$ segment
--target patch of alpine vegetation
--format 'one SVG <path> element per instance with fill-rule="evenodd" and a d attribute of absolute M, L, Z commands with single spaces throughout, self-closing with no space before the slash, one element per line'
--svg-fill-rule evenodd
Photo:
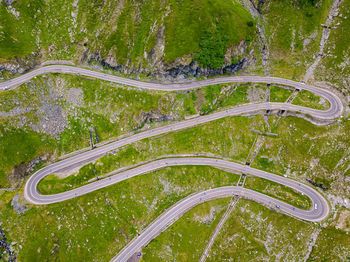
<path fill-rule="evenodd" d="M 285 216 L 251 201 L 244 200 L 240 200 L 228 219 L 223 229 L 216 239 L 213 246 L 209 257 L 206 261 L 223 261 L 235 257 L 239 257 L 243 260 L 253 260 L 257 258 L 264 261 L 275 260 L 301 261 L 305 259 L 314 260 L 319 260 L 323 259 L 335 261 L 345 261 L 349 256 L 348 242 L 350 241 L 350 236 L 343 231 L 337 230 L 330 226 L 319 229 L 316 225 Z M 309 245 L 312 251 L 310 255 Z"/>
<path fill-rule="evenodd" d="M 349 43 L 350 33 L 348 29 L 350 26 L 350 5 L 349 1 L 341 1 L 338 12 L 333 18 L 333 21 L 330 25 L 330 32 L 327 43 L 325 45 L 322 59 L 315 70 L 314 76 L 315 80 L 323 82 L 322 85 L 333 86 L 346 95 L 347 102 L 350 103 L 350 41 Z"/>
<path fill-rule="evenodd" d="M 350 138 L 348 134 L 349 124 L 349 120 L 340 120 L 333 124 L 328 126 L 316 126 L 302 119 L 296 119 L 292 117 L 282 117 L 278 122 L 278 126 L 275 132 L 278 132 L 278 137 L 266 137 L 265 142 L 252 164 L 252 167 L 268 171 L 288 177 L 302 180 L 305 183 L 316 183 L 330 201 L 334 208 L 342 206 L 350 209 L 350 181 L 349 177 L 350 171 L 350 149 L 349 151 Z"/>
<path fill-rule="evenodd" d="M 329 0 L 316 1 L 302 0 L 291 1 L 287 0 L 277 1 L 268 1 L 254 0 L 255 5 L 263 16 L 265 23 L 266 38 L 268 43 L 269 53 L 268 67 L 272 75 L 276 75 L 293 79 L 302 79 L 306 70 L 314 60 L 314 55 L 318 52 L 322 34 L 322 24 L 325 24 L 328 15 L 332 5 L 333 1 Z"/>
<path fill-rule="evenodd" d="M 245 181 L 244 186 L 245 187 L 273 197 L 295 206 L 302 209 L 307 209 L 311 208 L 311 202 L 309 198 L 288 187 L 282 185 L 268 180 L 256 177 L 250 177 L 248 176 Z"/>
<path fill-rule="evenodd" d="M 155 261 L 159 260 L 166 261 L 198 261 L 200 258 L 203 251 L 211 236 L 211 232 L 215 229 L 226 209 L 230 199 L 221 199 L 201 204 L 189 211 L 181 218 L 144 248 L 142 251 L 144 253 L 143 258 L 144 261 Z"/>
<path fill-rule="evenodd" d="M 251 58 L 249 53 L 251 48 L 256 43 L 256 32 L 255 23 L 249 13 L 237 0 L 232 1 L 216 0 L 215 5 L 209 0 L 185 1 L 172 0 L 122 1 L 102 1 L 72 0 L 46 1 L 40 0 L 35 2 L 29 1 L 12 1 L 0 3 L 0 37 L 0 69 L 4 78 L 9 73 L 22 72 L 27 69 L 47 60 L 68 60 L 84 64 L 96 60 L 103 65 L 110 67 L 127 74 L 136 73 L 144 73 L 169 77 L 180 77 L 208 75 L 227 72 L 234 72 L 247 65 Z M 213 58 L 214 63 L 204 62 L 203 55 Z M 218 30 L 220 35 L 224 35 L 225 39 L 218 39 Z"/>

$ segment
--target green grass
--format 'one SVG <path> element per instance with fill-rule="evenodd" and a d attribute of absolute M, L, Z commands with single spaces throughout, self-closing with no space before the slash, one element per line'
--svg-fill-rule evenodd
<path fill-rule="evenodd" d="M 200 42 L 205 33 L 206 28 L 215 30 L 217 23 L 222 27 L 228 40 L 225 44 L 225 49 L 242 41 L 254 40 L 255 36 L 254 24 L 250 27 L 252 19 L 250 15 L 237 0 L 231 2 L 221 1 L 203 0 L 189 1 L 169 0 L 165 1 L 155 0 L 118 2 L 114 1 L 90 1 L 84 0 L 75 5 L 73 0 L 47 1 L 30 1 L 26 0 L 14 2 L 11 7 L 19 14 L 17 18 L 4 3 L 0 5 L 0 34 L 0 60 L 6 60 L 16 57 L 25 57 L 39 51 L 45 59 L 69 59 L 79 61 L 85 49 L 89 49 L 91 53 L 100 51 L 103 59 L 108 53 L 112 55 L 119 64 L 125 64 L 130 60 L 137 68 L 140 62 L 144 68 L 148 65 L 148 61 L 143 54 L 149 54 L 156 44 L 156 38 L 163 25 L 165 29 L 164 42 L 165 46 L 163 58 L 165 62 L 173 62 L 176 58 L 186 55 L 191 55 L 200 51 Z M 205 20 L 206 27 L 202 26 Z"/>
<path fill-rule="evenodd" d="M 350 75 L 350 70 L 348 65 L 347 67 L 348 55 L 350 46 L 349 41 L 350 34 L 349 30 L 347 30 L 350 26 L 350 22 L 347 18 L 350 13 L 350 3 L 347 1 L 342 1 L 339 8 L 339 15 L 334 18 L 332 26 L 337 25 L 332 29 L 327 43 L 325 47 L 324 52 L 327 56 L 323 57 L 319 65 L 315 71 L 315 78 L 320 81 L 325 81 L 330 82 L 336 87 L 340 90 L 347 95 L 349 94 L 349 88 L 347 84 L 345 84 L 344 79 L 348 79 Z"/>
<path fill-rule="evenodd" d="M 216 169 L 204 167 L 173 167 L 163 169 L 146 175 L 133 178 L 81 197 L 60 203 L 43 206 L 29 206 L 29 210 L 21 215 L 17 215 L 10 204 L 12 197 L 19 192 L 0 192 L 1 196 L 0 202 L 2 227 L 7 230 L 9 239 L 18 243 L 15 247 L 16 257 L 22 261 L 41 261 L 46 259 L 71 261 L 84 260 L 93 260 L 106 261 L 110 259 L 146 226 L 158 216 L 167 208 L 186 196 L 194 192 L 220 186 L 231 185 L 238 181 L 239 176 Z M 60 245 L 56 253 L 52 253 L 56 245 Z M 21 250 L 18 245 L 22 246 Z"/>
<path fill-rule="evenodd" d="M 49 138 L 32 131 L 27 131 L 19 129 L 5 129 L 4 127 L 0 127 L 0 187 L 6 187 L 8 183 L 7 179 L 8 173 L 12 172 L 12 168 L 22 163 L 27 162 L 42 154 L 46 151 L 52 150 L 54 145 L 53 140 Z"/>
<path fill-rule="evenodd" d="M 213 245 L 207 261 L 224 261 L 233 258 L 238 258 L 243 261 L 248 261 L 257 260 L 261 261 L 266 260 L 276 260 L 278 258 L 285 261 L 295 261 L 303 258 L 309 238 L 316 227 L 310 223 L 306 223 L 276 212 L 251 201 L 240 199 L 229 217 Z"/>
<path fill-rule="evenodd" d="M 341 230 L 336 229 L 333 227 L 329 227 L 322 229 L 313 248 L 308 261 L 350 261 L 350 252 L 349 248 L 350 236 L 349 234 Z"/>
<path fill-rule="evenodd" d="M 325 110 L 325 109 L 329 108 L 329 102 L 326 100 L 318 96 L 317 96 L 310 92 L 305 90 L 301 90 L 297 95 L 293 101 L 292 104 L 308 107 L 321 110 Z"/>
<path fill-rule="evenodd" d="M 280 119 L 275 131 L 279 136 L 274 138 L 266 137 L 265 143 L 252 164 L 256 168 L 282 175 L 288 174 L 292 177 L 298 177 L 309 178 L 321 182 L 328 187 L 336 180 L 337 172 L 341 172 L 346 169 L 349 163 L 346 157 L 348 154 L 346 151 L 350 142 L 348 134 L 349 120 L 340 121 L 334 124 L 326 126 L 316 126 L 310 123 L 305 120 L 292 117 L 285 117 Z"/>
<path fill-rule="evenodd" d="M 15 5 L 20 12 L 20 18 L 18 21 L 15 16 L 8 11 L 5 4 L 1 3 L 0 8 L 0 25 L 1 23 L 0 32 L 0 60 L 10 58 L 17 56 L 25 56 L 36 50 L 35 38 L 31 35 L 31 31 L 35 24 L 35 19 L 33 19 L 36 9 L 42 7 L 43 2 L 39 0 L 32 3 L 32 8 L 25 7 L 32 1 L 21 1 L 15 4 Z"/>
<path fill-rule="evenodd" d="M 77 174 L 69 176 L 65 178 L 60 178 L 54 175 L 48 175 L 45 179 L 40 181 L 38 185 L 38 191 L 42 194 L 50 194 L 64 192 L 78 187 L 84 184 L 88 184 L 88 181 L 96 177 L 95 172 L 95 164 L 89 163 L 81 168 Z"/>
<path fill-rule="evenodd" d="M 290 96 L 293 92 L 292 90 L 287 89 L 275 86 L 271 86 L 270 89 L 270 101 L 273 102 L 286 102 L 286 101 Z"/>
<path fill-rule="evenodd" d="M 146 247 L 142 249 L 143 254 L 142 261 L 198 261 L 205 247 L 217 225 L 225 211 L 229 203 L 229 199 L 220 199 L 201 204 L 195 207 L 188 212 L 165 231 L 149 243 Z"/>
<path fill-rule="evenodd" d="M 244 187 L 251 189 L 264 194 L 275 198 L 290 204 L 303 209 L 307 209 L 311 207 L 311 200 L 306 196 L 290 188 L 272 181 L 271 181 L 257 177 L 247 177 L 245 181 Z"/>
<path fill-rule="evenodd" d="M 200 52 L 196 53 L 195 60 L 198 61 L 201 66 L 206 67 L 217 69 L 221 68 L 224 64 L 224 61 L 226 49 L 226 43 L 228 40 L 228 38 L 223 31 L 216 29 L 215 33 L 211 33 L 208 29 L 202 37 L 199 44 L 200 46 Z"/>
<path fill-rule="evenodd" d="M 221 84 L 217 85 L 209 86 L 202 91 L 204 91 L 205 103 L 204 101 L 198 106 L 201 114 L 207 114 L 221 108 L 233 106 L 241 104 L 248 103 L 249 101 L 247 97 L 247 91 L 249 87 L 248 85 L 235 86 L 231 84 Z"/>
<path fill-rule="evenodd" d="M 328 0 L 318 2 L 317 7 L 310 2 L 302 1 L 296 1 L 283 0 L 279 1 L 273 1 L 269 4 L 265 4 L 262 10 L 263 16 L 266 22 L 267 39 L 270 39 L 269 44 L 269 49 L 270 53 L 269 60 L 269 66 L 272 74 L 275 75 L 298 80 L 302 78 L 308 65 L 312 63 L 314 54 L 318 52 L 322 29 L 321 24 L 325 23 L 332 1 Z M 304 39 L 309 38 L 309 44 L 304 45 Z"/>
<path fill-rule="evenodd" d="M 170 62 L 183 55 L 195 53 L 200 51 L 200 41 L 205 35 L 207 29 L 215 31 L 219 24 L 228 39 L 226 43 L 226 47 L 233 45 L 237 45 L 241 40 L 254 37 L 254 27 L 250 27 L 246 24 L 252 20 L 251 16 L 237 0 L 229 2 L 222 0 L 217 1 L 209 0 L 183 1 L 174 0 L 170 2 L 170 14 L 165 20 L 165 53 L 164 58 L 165 62 Z M 203 26 L 202 21 L 206 21 L 206 26 Z"/>

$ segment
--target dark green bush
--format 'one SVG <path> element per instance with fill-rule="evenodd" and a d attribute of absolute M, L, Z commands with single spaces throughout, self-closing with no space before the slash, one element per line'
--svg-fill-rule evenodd
<path fill-rule="evenodd" d="M 224 63 L 224 57 L 226 49 L 226 45 L 229 38 L 224 34 L 222 30 L 216 29 L 214 33 L 208 30 L 201 39 L 199 44 L 201 49 L 199 53 L 197 53 L 194 59 L 202 66 L 217 69 L 221 68 Z"/>
<path fill-rule="evenodd" d="M 254 22 L 252 21 L 248 21 L 247 24 L 249 27 L 253 27 L 254 26 Z"/>

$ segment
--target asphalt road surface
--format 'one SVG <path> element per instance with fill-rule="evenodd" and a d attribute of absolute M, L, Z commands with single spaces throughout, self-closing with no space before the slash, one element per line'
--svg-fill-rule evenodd
<path fill-rule="evenodd" d="M 246 166 L 231 162 L 213 158 L 201 158 L 187 157 L 162 159 L 145 164 L 66 192 L 52 195 L 42 195 L 37 191 L 38 182 L 48 175 L 81 166 L 99 158 L 111 151 L 126 145 L 146 138 L 180 130 L 219 119 L 224 117 L 241 115 L 266 110 L 283 110 L 297 112 L 311 115 L 314 119 L 325 120 L 331 120 L 340 116 L 343 111 L 343 105 L 340 99 L 331 91 L 281 78 L 253 76 L 241 76 L 223 77 L 199 81 L 171 84 L 159 84 L 132 80 L 77 67 L 62 65 L 53 65 L 36 69 L 30 72 L 5 82 L 0 83 L 0 89 L 7 89 L 15 87 L 39 75 L 56 72 L 77 74 L 141 88 L 167 91 L 184 90 L 221 83 L 242 82 L 267 83 L 279 84 L 309 91 L 328 100 L 330 107 L 326 110 L 318 110 L 285 103 L 273 103 L 269 102 L 256 104 L 249 104 L 240 106 L 208 115 L 174 123 L 170 125 L 149 130 L 130 136 L 52 164 L 39 170 L 29 178 L 25 186 L 24 193 L 25 198 L 32 204 L 42 205 L 60 202 L 86 194 L 141 174 L 148 173 L 167 166 L 192 165 L 204 165 L 230 169 L 234 171 L 261 177 L 290 187 L 308 196 L 312 202 L 312 207 L 308 210 L 299 209 L 288 204 L 257 192 L 240 187 L 221 187 L 198 193 L 185 198 L 170 208 L 153 222 L 136 238 L 129 243 L 113 260 L 118 261 L 125 261 L 141 248 L 192 207 L 204 201 L 225 197 L 230 197 L 235 194 L 269 206 L 274 207 L 287 214 L 304 220 L 317 222 L 326 218 L 329 213 L 329 206 L 324 197 L 312 188 L 299 182 Z"/>
<path fill-rule="evenodd" d="M 312 206 L 310 210 L 304 210 L 296 208 L 293 209 L 289 208 L 290 206 L 284 203 L 280 205 L 280 210 L 298 218 L 310 221 L 320 221 L 327 217 L 329 210 L 327 202 L 316 190 L 302 183 L 287 178 L 263 171 L 244 165 L 224 160 L 214 158 L 196 157 L 174 157 L 153 161 L 119 173 L 115 175 L 105 178 L 72 190 L 57 194 L 49 195 L 43 195 L 38 192 L 37 187 L 38 183 L 43 177 L 34 174 L 27 182 L 25 188 L 25 198 L 29 201 L 34 204 L 42 205 L 60 202 L 80 196 L 97 190 L 136 176 L 154 171 L 169 166 L 176 166 L 193 165 L 210 166 L 228 169 L 234 171 L 259 177 L 270 180 L 294 189 L 304 194 L 310 198 L 312 202 Z M 54 173 L 52 169 L 45 174 L 48 175 Z M 259 198 L 255 198 L 258 202 L 262 202 Z M 314 208 L 316 203 L 317 209 Z"/>
<path fill-rule="evenodd" d="M 298 111 L 304 113 L 309 114 L 317 118 L 326 119 L 333 119 L 337 117 L 341 114 L 343 107 L 340 99 L 334 94 L 331 91 L 312 86 L 286 79 L 274 77 L 248 76 L 238 76 L 222 77 L 198 81 L 192 81 L 181 83 L 164 84 L 145 82 L 124 78 L 95 71 L 83 68 L 65 65 L 50 65 L 33 70 L 16 78 L 0 83 L 0 89 L 4 90 L 5 89 L 12 88 L 24 83 L 37 76 L 50 73 L 62 73 L 83 75 L 99 79 L 116 83 L 123 84 L 139 88 L 148 89 L 168 91 L 185 90 L 222 83 L 244 82 L 265 83 L 271 83 L 284 85 L 294 87 L 294 88 L 307 90 L 328 100 L 330 104 L 330 109 L 323 111 L 297 106 L 280 103 L 264 103 L 259 105 L 265 109 L 271 109 L 268 107 L 284 110 Z"/>
<path fill-rule="evenodd" d="M 111 259 L 111 261 L 122 262 L 127 261 L 134 254 L 141 251 L 143 247 L 147 245 L 150 241 L 156 237 L 168 227 L 181 217 L 181 215 L 201 203 L 215 199 L 232 197 L 234 195 L 238 195 L 244 198 L 252 200 L 273 207 L 277 205 L 283 205 L 284 212 L 293 211 L 294 207 L 265 195 L 245 188 L 234 186 L 228 186 L 226 187 L 221 187 L 208 190 L 193 194 L 183 199 L 164 212 L 141 232 L 138 236 L 128 243 L 116 256 Z"/>

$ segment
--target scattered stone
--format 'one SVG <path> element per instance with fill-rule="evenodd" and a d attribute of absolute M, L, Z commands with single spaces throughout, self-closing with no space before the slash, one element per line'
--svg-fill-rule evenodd
<path fill-rule="evenodd" d="M 51 252 L 51 254 L 56 254 L 58 251 L 60 247 L 58 244 L 54 243 L 54 248 Z"/>
<path fill-rule="evenodd" d="M 0 260 L 5 261 L 13 262 L 16 261 L 16 258 L 10 244 L 9 244 L 4 232 L 0 226 Z"/>
<path fill-rule="evenodd" d="M 24 205 L 23 205 L 19 202 L 20 196 L 19 194 L 18 194 L 14 196 L 11 202 L 11 205 L 18 214 L 21 214 L 27 211 L 28 207 Z"/>
<path fill-rule="evenodd" d="M 135 122 L 139 125 L 137 126 L 140 127 L 144 125 L 146 123 L 159 122 L 173 120 L 175 119 L 171 116 L 168 116 L 163 114 L 158 110 L 153 110 L 149 112 L 141 112 L 140 116 L 136 119 L 135 118 Z"/>
<path fill-rule="evenodd" d="M 12 6 L 12 5 L 14 2 L 14 0 L 4 0 L 5 5 L 8 6 Z"/>
<path fill-rule="evenodd" d="M 72 106 L 74 107 L 78 107 L 82 105 L 83 103 L 83 93 L 82 89 L 78 88 L 71 88 L 66 92 L 64 97 L 67 102 L 68 103 Z"/>
<path fill-rule="evenodd" d="M 247 96 L 248 100 L 252 103 L 257 102 L 264 102 L 265 100 L 266 91 L 261 88 L 255 87 L 249 87 L 247 91 Z"/>

